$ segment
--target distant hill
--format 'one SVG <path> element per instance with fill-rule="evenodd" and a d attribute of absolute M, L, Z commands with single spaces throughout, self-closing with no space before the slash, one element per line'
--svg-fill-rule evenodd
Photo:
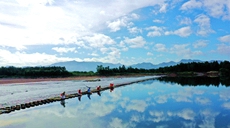
<path fill-rule="evenodd" d="M 168 62 L 165 62 L 158 64 L 155 65 L 151 63 L 142 63 L 131 65 L 131 67 L 136 68 L 151 69 L 156 69 L 162 67 L 171 66 L 176 65 L 182 63 L 198 62 L 203 62 L 201 60 L 197 60 L 185 59 L 180 60 L 182 61 L 176 62 L 172 61 Z"/>
<path fill-rule="evenodd" d="M 69 71 L 92 71 L 96 72 L 96 69 L 98 65 L 102 65 L 104 67 L 110 66 L 108 67 L 113 68 L 118 68 L 118 67 L 123 65 L 123 64 L 104 63 L 100 62 L 82 62 L 72 61 L 69 61 L 65 62 L 61 62 L 55 63 L 49 66 L 56 66 L 67 67 L 65 68 Z M 129 65 L 134 68 L 152 69 L 156 69 L 161 67 L 170 66 L 176 65 L 182 63 L 199 62 L 205 62 L 200 60 L 184 59 L 180 60 L 182 61 L 176 62 L 172 61 L 168 62 L 165 62 L 157 64 L 148 63 L 144 62 L 145 63 L 140 63 L 132 65 Z M 208 62 L 212 62 L 216 60 L 212 60 Z M 220 61 L 218 60 L 218 62 L 222 62 Z M 127 66 L 125 65 L 126 67 L 130 67 L 128 66 Z"/>

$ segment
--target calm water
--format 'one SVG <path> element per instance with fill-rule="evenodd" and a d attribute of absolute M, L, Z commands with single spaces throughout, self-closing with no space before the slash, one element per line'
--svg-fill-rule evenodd
<path fill-rule="evenodd" d="M 122 87 L 116 88 L 111 92 L 108 90 L 101 92 L 101 96 L 95 93 L 89 96 L 85 95 L 80 98 L 82 99 L 75 98 L 66 100 L 64 107 L 60 102 L 56 102 L 48 104 L 14 112 L 7 114 L 0 115 L 0 127 L 7 128 L 45 128 L 43 127 L 52 128 L 128 128 L 132 127 L 137 128 L 181 128 L 230 128 L 230 88 L 225 86 L 220 83 L 218 85 L 213 84 L 194 86 L 185 86 L 188 84 L 183 84 L 183 86 L 177 82 L 168 82 L 156 80 L 150 80 L 140 83 L 138 83 Z"/>

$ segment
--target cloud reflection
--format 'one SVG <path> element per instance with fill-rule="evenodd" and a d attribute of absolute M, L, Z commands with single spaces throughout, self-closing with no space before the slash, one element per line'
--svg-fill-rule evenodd
<path fill-rule="evenodd" d="M 169 120 L 169 119 L 166 114 L 162 111 L 151 111 L 148 113 L 152 116 L 147 120 L 152 121 L 158 123 L 158 122 L 165 121 Z"/>
<path fill-rule="evenodd" d="M 142 100 L 134 100 L 130 101 L 130 102 L 126 107 L 126 111 L 128 111 L 128 112 L 132 110 L 134 110 L 140 112 L 144 112 L 146 107 L 148 106 L 146 102 Z"/>
<path fill-rule="evenodd" d="M 195 100 L 196 102 L 202 105 L 210 105 L 211 104 L 211 100 L 207 99 L 209 98 L 201 97 L 197 97 Z"/>
<path fill-rule="evenodd" d="M 200 113 L 200 114 L 202 118 L 200 118 L 204 120 L 202 120 L 202 124 L 199 124 L 199 127 L 202 128 L 215 128 L 215 118 L 219 113 L 220 112 L 216 112 L 209 109 L 204 109 L 206 110 L 202 110 Z"/>
<path fill-rule="evenodd" d="M 118 118 L 112 118 L 110 124 L 109 122 L 109 126 L 107 127 L 112 128 L 127 128 L 127 124 L 122 123 L 122 120 Z"/>
<path fill-rule="evenodd" d="M 182 110 L 177 112 L 173 112 L 169 111 L 167 112 L 168 116 L 177 116 L 182 118 L 186 120 L 194 120 L 194 119 L 196 115 L 196 113 L 191 109 L 184 109 Z"/>
<path fill-rule="evenodd" d="M 227 109 L 230 109 L 230 102 L 226 102 L 222 104 L 222 108 L 223 107 Z"/>
<path fill-rule="evenodd" d="M 157 103 L 162 104 L 167 102 L 169 96 L 167 95 L 159 95 L 161 96 L 156 96 L 154 99 Z"/>

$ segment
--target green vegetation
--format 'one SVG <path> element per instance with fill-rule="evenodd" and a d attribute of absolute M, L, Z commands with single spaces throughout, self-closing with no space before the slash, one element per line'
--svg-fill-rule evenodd
<path fill-rule="evenodd" d="M 226 61 L 218 63 L 217 61 L 212 61 L 214 62 L 209 62 L 199 63 L 195 62 L 189 63 L 181 63 L 174 66 L 160 67 L 162 68 L 154 69 L 141 69 L 129 67 L 125 67 L 124 65 L 117 68 L 104 67 L 101 65 L 97 66 L 97 72 L 90 71 L 88 72 L 84 71 L 80 71 L 68 72 L 65 67 L 52 66 L 50 67 L 22 67 L 24 68 L 10 66 L 8 67 L 0 67 L 0 78 L 30 78 L 51 77 L 59 77 L 80 76 L 93 76 L 97 75 L 102 76 L 126 75 L 149 75 L 166 74 L 170 74 L 173 76 L 191 76 L 196 75 L 197 71 L 199 73 L 203 73 L 207 74 L 211 76 L 215 76 L 217 73 L 217 76 L 226 77 L 230 77 L 230 62 Z"/>
<path fill-rule="evenodd" d="M 54 67 L 56 66 L 48 67 L 26 67 L 22 68 L 10 66 L 8 67 L 1 67 L 0 70 L 0 78 L 21 78 L 19 77 L 26 78 L 30 78 L 47 77 L 64 77 L 71 76 L 72 74 L 68 72 L 65 68 L 66 67 Z"/>
<path fill-rule="evenodd" d="M 97 74 L 92 71 L 87 72 L 85 71 L 75 71 L 71 72 L 73 76 L 95 76 Z"/>

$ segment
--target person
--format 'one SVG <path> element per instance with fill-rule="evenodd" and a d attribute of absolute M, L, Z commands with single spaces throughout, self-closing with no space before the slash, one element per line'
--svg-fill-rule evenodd
<path fill-rule="evenodd" d="M 80 95 L 81 97 L 82 93 L 80 88 L 78 91 L 78 95 Z"/>
<path fill-rule="evenodd" d="M 93 93 L 91 91 L 91 87 L 88 87 L 87 93 L 89 94 Z"/>
<path fill-rule="evenodd" d="M 65 90 L 62 94 L 61 92 L 61 100 L 65 100 Z"/>
<path fill-rule="evenodd" d="M 110 83 L 110 88 L 113 88 L 114 86 L 114 84 L 112 83 Z"/>
<path fill-rule="evenodd" d="M 101 90 L 101 86 L 98 86 L 97 89 L 97 91 L 100 91 Z"/>
<path fill-rule="evenodd" d="M 97 93 L 100 97 L 101 95 L 100 90 L 101 92 L 101 86 L 98 86 L 97 89 Z"/>

